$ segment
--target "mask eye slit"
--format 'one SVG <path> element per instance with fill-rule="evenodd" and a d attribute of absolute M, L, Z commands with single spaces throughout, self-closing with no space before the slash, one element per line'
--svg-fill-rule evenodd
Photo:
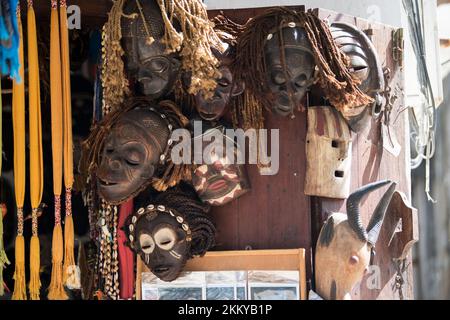
<path fill-rule="evenodd" d="M 177 241 L 177 236 L 175 231 L 171 228 L 167 227 L 164 227 L 160 229 L 154 234 L 155 241 L 159 248 L 168 251 L 172 250 L 174 246 Z"/>

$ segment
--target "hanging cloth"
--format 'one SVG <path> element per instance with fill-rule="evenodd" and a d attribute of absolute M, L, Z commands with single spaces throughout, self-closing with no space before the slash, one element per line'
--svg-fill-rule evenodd
<path fill-rule="evenodd" d="M 79 289 L 81 286 L 79 269 L 76 265 L 74 255 L 74 228 L 72 212 L 72 205 L 71 198 L 74 179 L 73 174 L 73 152 L 72 129 L 72 122 L 71 99 L 69 43 L 67 16 L 67 5 L 65 0 L 60 0 L 60 15 L 61 57 L 62 61 L 61 68 L 62 80 L 64 127 L 64 180 L 66 191 L 65 204 L 66 208 L 65 225 L 64 233 L 65 235 L 64 260 L 64 271 L 63 275 L 65 285 L 71 289 Z"/>
<path fill-rule="evenodd" d="M 15 258 L 14 289 L 12 297 L 13 300 L 27 300 L 26 292 L 25 265 L 25 247 L 23 233 L 23 208 L 25 193 L 26 163 L 25 158 L 25 96 L 24 73 L 23 33 L 20 12 L 20 7 L 18 4 L 17 9 L 17 15 L 19 35 L 19 61 L 20 65 L 18 78 L 13 80 L 12 108 L 13 126 L 14 152 L 14 174 L 15 196 L 17 211 L 17 233 L 15 241 Z"/>
<path fill-rule="evenodd" d="M 10 264 L 10 263 L 7 257 L 4 249 L 3 234 L 3 216 L 2 207 L 0 204 L 0 296 L 4 296 L 3 274 L 3 269 L 4 269 L 6 265 Z M 1 177 L 2 163 L 2 106 L 1 93 L 0 95 L 0 175 Z M 0 82 L 0 93 L 1 91 L 1 80 Z"/>
<path fill-rule="evenodd" d="M 10 75 L 12 79 L 17 79 L 19 70 L 19 58 L 18 54 L 19 38 L 19 34 L 16 10 L 18 4 L 18 0 L 0 0 L 0 65 L 1 67 L 0 72 L 4 75 Z"/>
<path fill-rule="evenodd" d="M 126 247 L 127 238 L 124 230 L 125 228 L 126 221 L 133 212 L 133 199 L 131 199 L 121 205 L 120 207 L 117 234 L 118 232 L 118 245 L 119 267 L 120 298 L 122 299 L 129 300 L 133 298 L 134 290 L 135 277 L 134 276 L 134 261 L 135 259 L 133 251 L 127 246 Z"/>
<path fill-rule="evenodd" d="M 48 294 L 48 300 L 67 300 L 68 297 L 64 289 L 63 280 L 63 240 L 61 222 L 61 201 L 62 179 L 63 153 L 63 116 L 61 74 L 61 61 L 60 46 L 58 12 L 58 5 L 57 0 L 51 0 L 50 42 L 50 84 L 51 106 L 51 124 L 52 146 L 53 182 L 55 220 L 52 242 L 52 266 L 51 281 Z"/>
<path fill-rule="evenodd" d="M 31 300 L 40 300 L 39 294 L 41 285 L 40 280 L 40 253 L 38 233 L 38 213 L 43 191 L 43 166 L 42 143 L 41 116 L 40 93 L 38 55 L 36 23 L 32 0 L 28 0 L 27 27 L 28 45 L 29 83 L 29 130 L 30 152 L 30 189 L 32 212 L 32 234 L 30 246 L 30 280 L 29 284 L 30 296 Z"/>

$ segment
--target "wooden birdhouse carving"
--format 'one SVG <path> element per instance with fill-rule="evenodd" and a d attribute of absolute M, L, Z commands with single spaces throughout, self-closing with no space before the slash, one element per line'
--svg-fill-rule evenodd
<path fill-rule="evenodd" d="M 306 166 L 305 195 L 333 198 L 344 199 L 348 197 L 350 189 L 351 175 L 351 165 L 352 149 L 351 132 L 345 120 L 334 108 L 326 106 L 314 106 L 308 108 L 308 127 L 306 145 Z"/>

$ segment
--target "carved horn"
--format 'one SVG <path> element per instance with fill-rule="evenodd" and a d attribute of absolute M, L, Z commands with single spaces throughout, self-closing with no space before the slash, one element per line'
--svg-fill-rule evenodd
<path fill-rule="evenodd" d="M 352 193 L 347 200 L 347 212 L 348 222 L 353 231 L 357 234 L 358 238 L 362 241 L 368 241 L 368 234 L 366 230 L 363 226 L 359 209 L 359 204 L 363 197 L 369 193 L 386 185 L 392 182 L 389 180 L 385 180 L 383 181 L 375 182 L 364 186 Z"/>
<path fill-rule="evenodd" d="M 372 216 L 367 228 L 368 237 L 368 241 L 373 247 L 377 241 L 384 219 L 387 209 L 390 203 L 397 185 L 394 181 L 385 193 L 378 204 Z"/>

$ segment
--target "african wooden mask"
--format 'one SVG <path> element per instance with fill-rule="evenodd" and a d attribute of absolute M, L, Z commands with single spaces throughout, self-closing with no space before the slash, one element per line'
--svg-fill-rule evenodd
<path fill-rule="evenodd" d="M 314 78 L 315 62 L 310 44 L 304 29 L 300 27 L 294 22 L 287 22 L 276 29 L 271 30 L 268 34 L 264 48 L 267 82 L 274 102 L 272 110 L 278 114 L 285 116 L 292 114 L 296 107 L 300 105 L 308 89 L 314 83 Z"/>
<path fill-rule="evenodd" d="M 189 180 L 191 175 L 191 164 L 171 160 L 172 150 L 175 144 L 172 139 L 172 132 L 177 129 L 185 128 L 188 122 L 179 109 L 173 102 L 165 100 L 157 103 L 147 98 L 141 97 L 134 97 L 125 101 L 118 110 L 112 112 L 94 126 L 89 136 L 83 143 L 83 149 L 79 167 L 80 172 L 87 183 L 86 188 L 92 191 L 97 189 L 97 194 L 109 204 L 116 205 L 126 201 L 135 196 L 149 184 L 159 191 L 163 191 L 170 187 L 176 186 L 181 180 Z"/>
<path fill-rule="evenodd" d="M 220 73 L 220 78 L 217 79 L 217 85 L 213 92 L 213 96 L 210 98 L 205 98 L 203 92 L 199 92 L 195 97 L 195 107 L 200 117 L 205 120 L 212 121 L 219 120 L 226 112 L 230 106 L 232 99 L 233 98 L 243 93 L 244 89 L 244 85 L 242 81 L 237 81 L 233 75 L 232 68 L 234 49 L 233 47 L 229 46 L 227 50 L 223 53 L 213 49 L 214 54 L 219 60 L 220 64 L 218 69 Z"/>
<path fill-rule="evenodd" d="M 352 147 L 351 132 L 345 120 L 335 108 L 327 106 L 316 106 L 312 107 L 308 107 L 308 128 L 306 142 L 306 168 L 305 191 L 305 195 L 333 198 L 338 198 L 343 199 L 347 198 L 350 190 L 351 174 Z"/>
<path fill-rule="evenodd" d="M 122 43 L 125 53 L 125 68 L 127 73 L 130 78 L 134 78 L 137 82 L 137 90 L 142 94 L 150 98 L 155 99 L 161 98 L 171 92 L 175 82 L 180 72 L 181 63 L 178 53 L 167 53 L 167 48 L 163 41 L 164 31 L 165 25 L 161 14 L 161 10 L 156 1 L 128 0 L 123 9 L 124 15 L 121 20 L 122 38 Z"/>
<path fill-rule="evenodd" d="M 162 118 L 163 114 L 149 108 L 138 108 L 130 111 L 124 114 L 118 122 L 112 127 L 110 132 L 106 139 L 102 154 L 101 162 L 97 171 L 97 177 L 98 191 L 100 196 L 109 203 L 118 203 L 133 196 L 150 182 L 161 159 L 161 156 L 165 155 L 168 141 L 170 137 L 171 131 L 168 126 L 170 125 L 166 119 Z"/>
<path fill-rule="evenodd" d="M 176 279 L 188 260 L 196 255 L 202 255 L 214 245 L 215 231 L 214 225 L 207 214 L 209 207 L 201 203 L 191 186 L 183 185 L 158 194 L 145 193 L 145 197 L 141 195 L 136 211 L 129 219 L 126 228 L 129 246 L 138 254 L 149 269 L 160 279 L 166 281 L 172 281 Z"/>
<path fill-rule="evenodd" d="M 384 101 L 381 93 L 384 88 L 384 78 L 381 63 L 379 59 L 375 48 L 368 36 L 363 32 L 352 25 L 345 23 L 333 23 L 330 28 L 331 33 L 335 42 L 343 53 L 350 59 L 350 71 L 360 82 L 359 89 L 373 99 L 373 103 L 369 106 L 365 105 L 346 110 L 342 112 L 353 131 L 358 132 L 365 126 L 372 115 L 377 116 L 381 111 Z"/>
<path fill-rule="evenodd" d="M 192 183 L 200 198 L 204 202 L 214 206 L 220 206 L 228 203 L 250 191 L 250 185 L 244 164 L 237 164 L 239 150 L 235 142 L 225 135 L 225 126 L 218 126 L 214 128 L 207 129 L 201 137 L 194 137 L 194 145 L 199 139 L 203 146 L 200 151 L 203 156 L 203 162 L 195 168 L 192 178 Z M 194 147 L 194 153 L 197 151 Z"/>
<path fill-rule="evenodd" d="M 396 188 L 396 183 L 387 180 L 372 183 L 362 187 L 351 194 L 347 201 L 347 214 L 341 213 L 331 213 L 321 230 L 316 247 L 315 262 L 315 277 L 316 291 L 324 300 L 334 300 L 351 299 L 351 292 L 353 288 L 363 277 L 368 268 L 375 253 L 375 248 L 388 207 Z M 366 228 L 363 226 L 359 206 L 362 199 L 370 193 L 389 184 L 391 184 L 378 203 Z"/>

